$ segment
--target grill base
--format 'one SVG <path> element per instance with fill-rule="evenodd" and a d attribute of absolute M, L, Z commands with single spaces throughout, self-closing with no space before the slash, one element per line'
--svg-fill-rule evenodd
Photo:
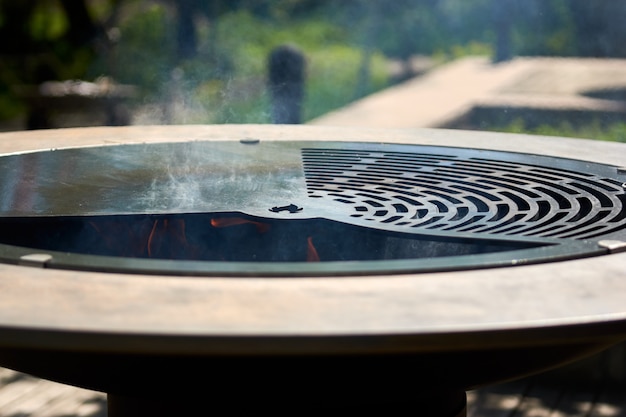
<path fill-rule="evenodd" d="M 235 404 L 223 409 L 216 409 L 209 395 L 203 399 L 186 397 L 167 400 L 150 398 L 138 398 L 107 395 L 109 417 L 169 417 L 177 415 L 196 416 L 205 415 L 209 413 L 229 417 L 241 417 L 253 415 L 270 415 L 278 417 L 296 416 L 300 417 L 339 416 L 355 415 L 362 416 L 391 416 L 418 415 L 428 417 L 465 417 L 467 404 L 465 391 L 439 394 L 434 394 L 417 401 L 382 404 L 364 404 L 359 402 L 343 407 L 319 407 L 303 404 L 295 408 L 281 408 L 281 395 L 277 394 L 275 398 L 275 406 L 270 408 L 258 408 L 251 404 L 241 408 L 241 404 Z"/>
<path fill-rule="evenodd" d="M 110 417 L 144 416 L 203 415 L 208 410 L 226 415 L 248 415 L 252 412 L 270 411 L 279 415 L 294 413 L 301 415 L 341 415 L 350 410 L 376 415 L 381 411 L 388 410 L 382 415 L 402 415 L 408 411 L 435 417 L 464 416 L 465 390 L 537 373 L 596 353 L 610 346 L 605 344 L 576 344 L 436 353 L 375 355 L 220 356 L 198 355 L 191 356 L 61 352 L 50 350 L 0 349 L 0 361 L 3 365 L 45 378 L 108 393 Z"/>

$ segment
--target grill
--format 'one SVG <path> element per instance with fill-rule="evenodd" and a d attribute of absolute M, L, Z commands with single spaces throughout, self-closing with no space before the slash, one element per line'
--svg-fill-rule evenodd
<path fill-rule="evenodd" d="M 397 415 L 412 410 L 439 417 L 464 416 L 464 390 L 541 371 L 588 355 L 621 341 L 626 333 L 626 276 L 623 144 L 552 138 L 436 130 L 401 131 L 272 126 L 173 126 L 78 129 L 3 134 L 0 144 L 0 291 L 0 364 L 41 377 L 107 392 L 111 417 L 201 413 L 209 400 L 216 412 L 242 411 L 345 413 L 348 409 Z"/>
<path fill-rule="evenodd" d="M 607 253 L 607 242 L 623 239 L 626 222 L 624 175 L 614 166 L 553 157 L 448 147 L 347 142 L 267 142 L 248 140 L 125 145 L 57 150 L 5 156 L 0 161 L 2 207 L 0 258 L 16 264 L 32 258 L 32 250 L 44 250 L 48 267 L 151 273 L 207 275 L 301 276 L 322 274 L 341 275 L 449 270 L 551 261 Z M 109 257 L 120 256 L 134 260 L 120 264 Z M 23 167 L 47 174 L 33 177 Z M 81 255 L 99 255 L 107 258 L 85 258 Z"/>

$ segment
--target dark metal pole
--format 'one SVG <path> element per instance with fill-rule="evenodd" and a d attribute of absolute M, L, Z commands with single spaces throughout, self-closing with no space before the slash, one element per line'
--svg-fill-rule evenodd
<path fill-rule="evenodd" d="M 496 34 L 496 42 L 493 60 L 495 63 L 507 61 L 512 58 L 511 37 L 511 28 L 513 16 L 513 9 L 514 5 L 512 1 L 508 0 L 494 0 L 492 7 L 493 18 Z"/>
<path fill-rule="evenodd" d="M 272 122 L 275 124 L 298 124 L 302 122 L 302 103 L 304 96 L 304 88 L 306 60 L 303 53 L 298 49 L 289 45 L 284 45 L 276 48 L 269 54 L 268 70 L 269 74 L 268 81 L 268 86 L 272 102 Z"/>

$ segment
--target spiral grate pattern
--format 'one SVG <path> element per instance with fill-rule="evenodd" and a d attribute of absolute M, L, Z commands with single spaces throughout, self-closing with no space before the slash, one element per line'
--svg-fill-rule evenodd
<path fill-rule="evenodd" d="M 307 148 L 302 150 L 302 156 L 309 197 L 326 199 L 350 206 L 350 217 L 399 226 L 429 230 L 480 233 L 499 235 L 584 239 L 602 235 L 626 228 L 626 197 L 624 185 L 621 181 L 591 173 L 510 161 L 457 155 L 445 153 L 393 152 L 374 150 L 332 149 Z"/>

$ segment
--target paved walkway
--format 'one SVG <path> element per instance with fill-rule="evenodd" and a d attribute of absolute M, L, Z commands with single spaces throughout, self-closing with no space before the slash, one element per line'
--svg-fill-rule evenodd
<path fill-rule="evenodd" d="M 106 395 L 102 393 L 81 389 L 40 379 L 4 368 L 0 368 L 0 417 L 106 417 Z"/>
<path fill-rule="evenodd" d="M 453 126 L 475 108 L 514 108 L 518 107 L 551 110 L 572 110 L 592 112 L 617 113 L 626 117 L 626 103 L 617 101 L 591 97 L 584 94 L 614 90 L 626 91 L 626 60 L 612 59 L 518 58 L 506 63 L 493 64 L 485 57 L 468 57 L 445 65 L 427 74 L 379 92 L 311 121 L 310 124 L 323 125 L 400 128 Z"/>

